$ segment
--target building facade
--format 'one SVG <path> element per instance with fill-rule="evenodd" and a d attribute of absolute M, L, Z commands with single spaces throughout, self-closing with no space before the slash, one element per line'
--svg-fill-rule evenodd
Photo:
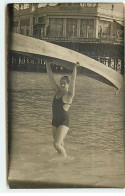
<path fill-rule="evenodd" d="M 39 4 L 29 4 L 26 9 L 23 4 L 19 4 L 16 10 L 13 5 L 9 9 L 10 19 L 11 23 L 10 27 L 12 32 L 14 32 L 51 42 L 74 50 L 86 55 L 97 60 L 114 69 L 122 73 L 124 69 L 124 59 L 123 61 L 124 53 L 124 49 L 123 45 L 124 35 L 123 12 L 123 4 L 109 4 L 87 3 L 77 3 L 73 4 L 67 3 L 62 3 L 51 6 L 47 4 L 43 7 L 40 7 Z"/>

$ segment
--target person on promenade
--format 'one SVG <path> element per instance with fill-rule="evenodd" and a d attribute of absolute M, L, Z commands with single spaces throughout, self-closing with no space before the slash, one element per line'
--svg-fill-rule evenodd
<path fill-rule="evenodd" d="M 58 85 L 54 79 L 53 74 L 53 73 L 50 66 L 50 62 L 46 61 L 46 67 L 48 76 L 52 87 L 55 93 L 55 95 L 53 99 L 52 108 L 52 132 L 54 140 L 54 146 L 58 153 L 64 156 L 65 157 L 67 157 L 66 150 L 65 150 L 63 141 L 69 129 L 69 116 L 68 111 L 73 100 L 75 93 L 75 83 L 77 71 L 77 67 L 79 66 L 79 62 L 74 65 L 73 71 L 71 77 L 71 81 L 70 81 L 68 76 L 62 76 L 60 79 L 60 85 Z"/>

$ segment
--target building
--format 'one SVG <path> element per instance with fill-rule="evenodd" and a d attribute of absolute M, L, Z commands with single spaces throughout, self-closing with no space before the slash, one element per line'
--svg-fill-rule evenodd
<path fill-rule="evenodd" d="M 38 39 L 42 39 L 77 51 L 90 57 L 95 59 L 116 70 L 123 73 L 124 67 L 124 48 L 123 44 L 124 38 L 123 8 L 123 4 L 115 3 L 116 4 L 81 3 L 57 3 L 59 4 L 54 4 L 54 6 L 47 4 L 41 7 L 37 4 L 19 4 L 17 5 L 18 9 L 14 9 L 13 3 L 9 8 L 9 10 L 11 25 L 10 24 L 11 31 L 22 34 L 27 36 L 31 36 Z"/>

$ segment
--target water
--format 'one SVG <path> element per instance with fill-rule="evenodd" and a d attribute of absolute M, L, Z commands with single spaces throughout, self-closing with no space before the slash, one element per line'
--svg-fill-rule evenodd
<path fill-rule="evenodd" d="M 35 183 L 41 184 L 37 187 L 45 187 L 45 182 L 49 182 L 52 186 L 53 183 L 64 184 L 64 188 L 68 185 L 78 187 L 76 186 L 115 187 L 120 187 L 124 186 L 124 114 L 123 95 L 121 90 L 116 96 L 115 94 L 116 90 L 114 88 L 95 80 L 82 75 L 77 75 L 76 86 L 76 93 L 70 109 L 70 128 L 67 136 L 65 140 L 65 145 L 67 153 L 69 157 L 66 161 L 58 156 L 53 146 L 53 140 L 51 130 L 51 107 L 53 96 L 54 95 L 49 82 L 47 75 L 42 73 L 12 72 L 10 74 L 10 81 L 9 90 L 11 97 L 9 101 L 11 104 L 10 112 L 11 116 L 11 157 L 10 164 L 9 179 L 11 182 L 18 181 L 25 181 L 33 183 L 32 188 Z M 56 81 L 59 82 L 60 74 L 55 74 Z"/>

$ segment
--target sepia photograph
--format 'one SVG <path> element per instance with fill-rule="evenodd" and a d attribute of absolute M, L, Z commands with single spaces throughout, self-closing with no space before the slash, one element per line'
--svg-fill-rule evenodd
<path fill-rule="evenodd" d="M 8 184 L 11 189 L 32 189 L 63 188 L 125 188 L 125 120 L 124 87 L 124 3 L 40 3 L 13 3 L 7 5 L 6 18 L 7 70 L 7 86 L 8 130 L 7 134 L 8 142 Z"/>

